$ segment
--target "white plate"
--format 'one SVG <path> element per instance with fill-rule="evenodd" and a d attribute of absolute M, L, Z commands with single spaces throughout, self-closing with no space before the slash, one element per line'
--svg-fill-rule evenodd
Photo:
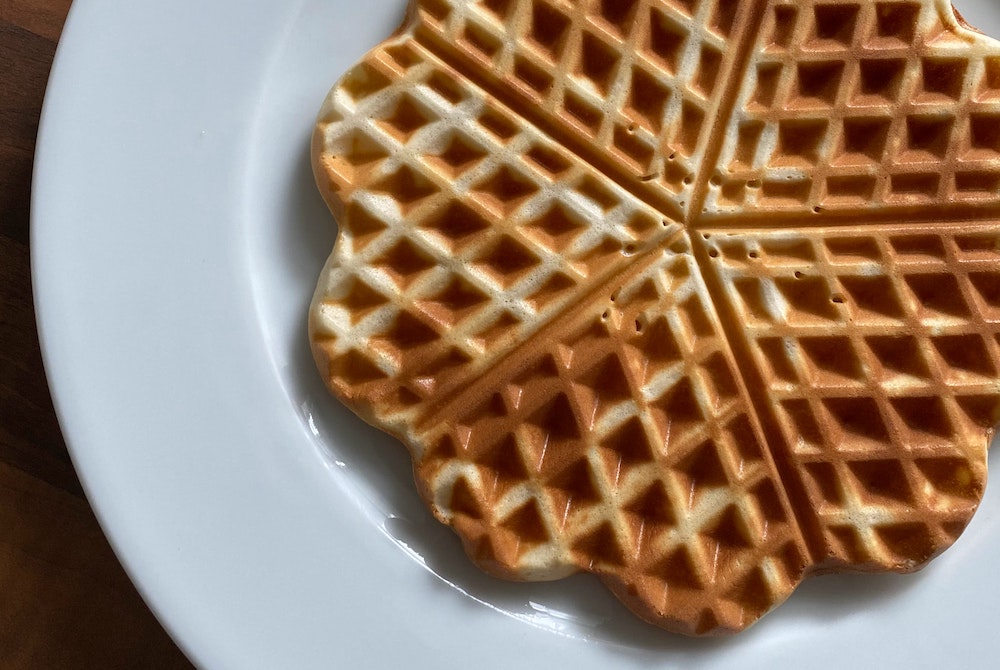
<path fill-rule="evenodd" d="M 36 167 L 32 236 L 34 279 L 46 364 L 61 422 L 84 485 L 119 555 L 158 616 L 197 664 L 210 668 L 492 667 L 649 667 L 771 668 L 808 660 L 809 667 L 986 667 L 1000 654 L 993 613 L 1000 598 L 996 558 L 1000 553 L 1000 494 L 991 487 L 980 512 L 958 544 L 917 577 L 836 576 L 810 580 L 783 606 L 745 634 L 723 641 L 688 640 L 640 624 L 587 576 L 552 584 L 509 584 L 485 577 L 466 560 L 454 535 L 431 519 L 414 492 L 405 450 L 332 402 L 316 376 L 304 337 L 305 314 L 314 281 L 333 240 L 333 225 L 313 185 L 306 148 L 314 114 L 333 80 L 395 26 L 402 14 L 403 0 L 185 0 L 116 3 L 76 0 L 60 46 L 46 102 Z M 994 0 L 964 0 L 960 7 L 975 25 L 1000 36 L 1000 5 Z"/>

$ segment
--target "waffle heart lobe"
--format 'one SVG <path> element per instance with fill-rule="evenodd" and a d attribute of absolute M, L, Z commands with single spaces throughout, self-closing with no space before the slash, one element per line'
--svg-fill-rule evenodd
<path fill-rule="evenodd" d="M 665 628 L 695 635 L 740 631 L 786 598 L 806 573 L 831 570 L 906 571 L 918 569 L 956 540 L 978 506 L 986 480 L 986 448 L 1000 405 L 1000 45 L 968 28 L 944 1 L 772 0 L 419 0 L 398 34 L 375 49 L 334 87 L 320 114 L 312 150 L 317 182 L 341 227 L 310 312 L 310 337 L 319 368 L 332 391 L 361 417 L 402 439 L 412 453 L 418 488 L 436 516 L 456 529 L 474 561 L 489 572 L 514 579 L 555 579 L 580 570 L 594 572 L 638 615 Z"/>

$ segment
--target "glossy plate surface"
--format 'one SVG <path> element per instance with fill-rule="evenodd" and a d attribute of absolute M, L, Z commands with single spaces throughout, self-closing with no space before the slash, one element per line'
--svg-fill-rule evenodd
<path fill-rule="evenodd" d="M 450 667 L 537 667 L 549 662 L 578 668 L 649 667 L 771 668 L 802 660 L 810 667 L 988 667 L 1000 649 L 989 615 L 1000 593 L 993 557 L 1000 553 L 1000 494 L 991 486 L 979 514 L 956 545 L 918 576 L 833 576 L 807 581 L 785 604 L 748 632 L 727 640 L 689 640 L 640 623 L 588 576 L 550 584 L 511 584 L 487 578 L 467 561 L 454 534 L 431 519 L 414 491 L 408 456 L 399 444 L 365 425 L 329 397 L 316 374 L 305 338 L 305 315 L 317 275 L 334 239 L 334 226 L 313 184 L 307 148 L 314 114 L 337 77 L 391 31 L 403 16 L 403 0 L 235 0 L 115 3 L 76 0 L 63 36 L 48 93 L 37 155 L 32 231 L 34 282 L 46 365 L 62 426 L 85 487 L 121 559 L 160 618 L 192 658 L 205 668 Z M 984 32 L 1000 37 L 1000 6 L 993 0 L 963 0 L 958 9 Z"/>

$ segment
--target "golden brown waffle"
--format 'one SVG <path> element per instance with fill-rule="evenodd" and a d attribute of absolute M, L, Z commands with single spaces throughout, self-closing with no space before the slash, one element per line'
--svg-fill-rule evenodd
<path fill-rule="evenodd" d="M 319 282 L 309 322 L 314 354 L 332 391 L 362 417 L 401 438 L 412 452 L 419 489 L 437 517 L 457 530 L 475 563 L 494 574 L 516 579 L 555 579 L 580 570 L 594 572 L 639 616 L 674 631 L 711 635 L 741 630 L 788 596 L 805 574 L 825 570 L 911 571 L 954 542 L 975 511 L 985 484 L 987 442 L 1000 416 L 1000 45 L 966 27 L 945 0 L 418 0 L 398 34 L 378 47 L 338 83 L 321 111 L 313 150 L 318 184 L 341 226 L 337 244 Z"/>

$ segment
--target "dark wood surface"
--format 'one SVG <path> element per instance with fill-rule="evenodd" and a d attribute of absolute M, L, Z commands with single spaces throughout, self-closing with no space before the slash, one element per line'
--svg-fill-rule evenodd
<path fill-rule="evenodd" d="M 146 607 L 119 564 L 98 525 L 75 475 L 55 416 L 45 378 L 35 326 L 29 270 L 29 196 L 34 145 L 45 86 L 55 49 L 71 0 L 0 0 L 0 669 L 181 668 L 191 667 Z"/>

